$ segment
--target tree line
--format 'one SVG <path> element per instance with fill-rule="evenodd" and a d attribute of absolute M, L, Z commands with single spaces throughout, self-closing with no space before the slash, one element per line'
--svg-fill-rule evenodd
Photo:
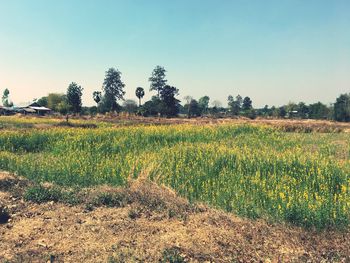
<path fill-rule="evenodd" d="M 180 104 L 178 88 L 167 83 L 165 67 L 156 66 L 148 80 L 150 83 L 150 91 L 155 91 L 156 93 L 150 100 L 143 103 L 142 102 L 146 90 L 142 87 L 136 87 L 135 93 L 138 103 L 134 100 L 130 99 L 125 100 L 125 85 L 121 77 L 122 73 L 118 69 L 110 68 L 105 72 L 105 77 L 102 86 L 102 90 L 93 92 L 92 96 L 97 106 L 87 107 L 83 107 L 82 102 L 83 88 L 75 82 L 70 83 L 65 94 L 52 93 L 35 101 L 40 105 L 49 108 L 64 115 L 69 113 L 80 114 L 89 114 L 94 115 L 98 113 L 103 114 L 109 112 L 125 112 L 145 116 L 154 116 L 173 117 L 181 114 L 189 118 L 193 117 L 208 116 L 220 117 L 225 116 L 237 117 L 242 116 L 253 119 L 257 117 L 291 118 L 312 119 L 323 119 L 350 122 L 350 94 L 342 94 L 336 99 L 335 103 L 328 105 L 319 102 L 307 105 L 305 102 L 295 103 L 291 103 L 278 107 L 265 105 L 265 107 L 257 109 L 253 108 L 253 103 L 250 97 L 235 96 L 229 95 L 227 99 L 227 106 L 223 106 L 220 101 L 214 100 L 211 104 L 209 96 L 203 96 L 197 100 L 190 96 L 184 96 L 184 105 Z M 10 91 L 6 88 L 2 97 L 3 106 L 8 107 L 14 106 L 9 97 Z"/>

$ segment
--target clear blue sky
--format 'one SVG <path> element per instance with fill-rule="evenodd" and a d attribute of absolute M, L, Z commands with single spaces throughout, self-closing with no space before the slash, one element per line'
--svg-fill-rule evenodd
<path fill-rule="evenodd" d="M 134 91 L 137 86 L 143 86 L 150 98 L 148 78 L 156 64 L 167 68 L 169 84 L 180 88 L 180 100 L 187 94 L 197 98 L 203 95 L 219 100 L 225 105 L 229 94 L 234 95 L 250 96 L 255 107 L 303 101 L 308 103 L 320 101 L 327 103 L 333 102 L 340 93 L 350 92 L 350 0 L 255 0 L 175 0 L 171 1 L 157 0 L 59 0 L 0 0 L 0 91 L 6 88 L 10 89 L 13 102 L 19 103 L 43 96 L 50 92 L 64 92 L 70 82 L 75 81 L 84 87 L 84 104 L 93 105 L 92 92 L 101 89 L 105 71 L 110 67 L 116 67 L 123 73 L 122 78 L 126 84 L 127 98 L 135 98 Z"/>

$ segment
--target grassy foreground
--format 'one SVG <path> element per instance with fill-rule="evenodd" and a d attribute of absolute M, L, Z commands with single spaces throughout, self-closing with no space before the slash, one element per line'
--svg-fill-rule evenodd
<path fill-rule="evenodd" d="M 123 186 L 128 180 L 146 172 L 155 182 L 169 186 L 191 201 L 203 201 L 213 206 L 248 217 L 287 221 L 297 225 L 320 228 L 348 226 L 350 216 L 350 162 L 349 155 L 350 135 L 346 133 L 286 133 L 274 128 L 261 125 L 237 124 L 207 125 L 200 126 L 187 124 L 163 126 L 134 126 L 114 128 L 109 125 L 98 125 L 94 128 L 82 128 L 54 127 L 43 129 L 33 129 L 28 121 L 25 128 L 11 118 L 11 129 L 7 129 L 5 120 L 1 122 L 4 127 L 0 133 L 0 169 L 17 173 L 37 182 L 51 182 L 60 186 L 81 187 L 105 184 Z"/>

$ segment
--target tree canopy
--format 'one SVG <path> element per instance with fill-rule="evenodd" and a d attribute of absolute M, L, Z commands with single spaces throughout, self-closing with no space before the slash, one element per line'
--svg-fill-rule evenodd
<path fill-rule="evenodd" d="M 179 111 L 179 102 L 181 102 L 174 97 L 179 94 L 179 90 L 175 87 L 167 85 L 162 88 L 160 92 L 160 97 L 162 104 L 161 110 L 161 114 L 167 117 L 171 117 L 177 115 Z"/>
<path fill-rule="evenodd" d="M 136 97 L 139 99 L 139 106 L 141 106 L 141 99 L 144 97 L 145 93 L 143 88 L 141 87 L 137 87 L 135 93 Z"/>
<path fill-rule="evenodd" d="M 94 91 L 93 94 L 93 98 L 97 105 L 98 104 L 101 102 L 102 98 L 102 93 L 99 91 Z"/>
<path fill-rule="evenodd" d="M 350 120 L 350 93 L 348 94 L 342 94 L 336 99 L 336 103 L 334 105 L 334 117 L 336 121 L 349 122 Z"/>
<path fill-rule="evenodd" d="M 152 73 L 151 77 L 149 78 L 150 84 L 150 91 L 154 91 L 153 90 L 157 91 L 159 98 L 161 90 L 164 88 L 167 82 L 167 81 L 165 78 L 166 74 L 165 76 L 166 70 L 163 68 L 165 67 L 157 66 L 156 66 Z"/>
<path fill-rule="evenodd" d="M 13 104 L 9 99 L 9 97 L 10 91 L 6 88 L 3 93 L 2 100 L 2 102 L 3 106 L 8 107 L 12 107 L 13 105 Z"/>
<path fill-rule="evenodd" d="M 125 84 L 122 82 L 121 77 L 121 72 L 115 68 L 111 68 L 106 71 L 105 78 L 103 83 L 104 99 L 103 98 L 104 106 L 105 108 L 111 110 L 109 111 L 113 111 L 117 110 L 117 100 L 121 100 L 124 99 L 125 92 L 124 90 Z"/>

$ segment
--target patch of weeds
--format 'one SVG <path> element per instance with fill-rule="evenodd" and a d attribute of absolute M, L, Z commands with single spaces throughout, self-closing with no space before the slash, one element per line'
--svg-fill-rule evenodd
<path fill-rule="evenodd" d="M 94 205 L 99 206 L 97 205 L 101 205 L 109 207 L 123 207 L 128 203 L 128 199 L 126 195 L 123 193 L 102 193 L 98 195 L 94 202 Z"/>
<path fill-rule="evenodd" d="M 141 218 L 141 210 L 137 208 L 133 208 L 129 210 L 128 215 L 129 218 L 134 220 L 135 219 L 139 218 L 140 216 Z"/>
<path fill-rule="evenodd" d="M 59 201 L 72 205 L 76 205 L 82 203 L 82 201 L 79 197 L 79 191 L 77 190 L 70 190 L 72 191 L 62 192 L 62 199 Z"/>
<path fill-rule="evenodd" d="M 181 263 L 186 262 L 184 257 L 181 254 L 179 250 L 180 249 L 173 247 L 175 248 L 168 248 L 164 250 L 162 254 L 162 258 L 160 262 L 165 263 Z"/>
<path fill-rule="evenodd" d="M 90 203 L 87 203 L 85 206 L 85 212 L 90 212 L 94 210 L 94 204 Z"/>
<path fill-rule="evenodd" d="M 24 199 L 27 201 L 31 201 L 37 203 L 43 203 L 51 201 L 57 202 L 61 200 L 63 195 L 59 188 L 47 188 L 40 185 L 28 188 L 24 195 Z"/>
<path fill-rule="evenodd" d="M 75 123 L 63 121 L 64 122 L 60 122 L 55 125 L 55 126 L 59 127 L 63 127 L 80 128 L 93 129 L 97 128 L 97 125 L 92 123 Z"/>
<path fill-rule="evenodd" d="M 6 224 L 10 218 L 10 215 L 8 211 L 5 207 L 0 206 L 0 224 Z"/>
<path fill-rule="evenodd" d="M 33 187 L 27 189 L 27 190 L 24 195 L 24 199 L 27 201 L 31 201 L 37 203 L 43 203 L 52 201 L 55 202 L 60 202 L 68 204 L 75 205 L 81 203 L 81 201 L 78 196 L 78 190 L 64 191 L 60 188 L 56 187 L 45 187 L 41 185 L 38 185 Z"/>

